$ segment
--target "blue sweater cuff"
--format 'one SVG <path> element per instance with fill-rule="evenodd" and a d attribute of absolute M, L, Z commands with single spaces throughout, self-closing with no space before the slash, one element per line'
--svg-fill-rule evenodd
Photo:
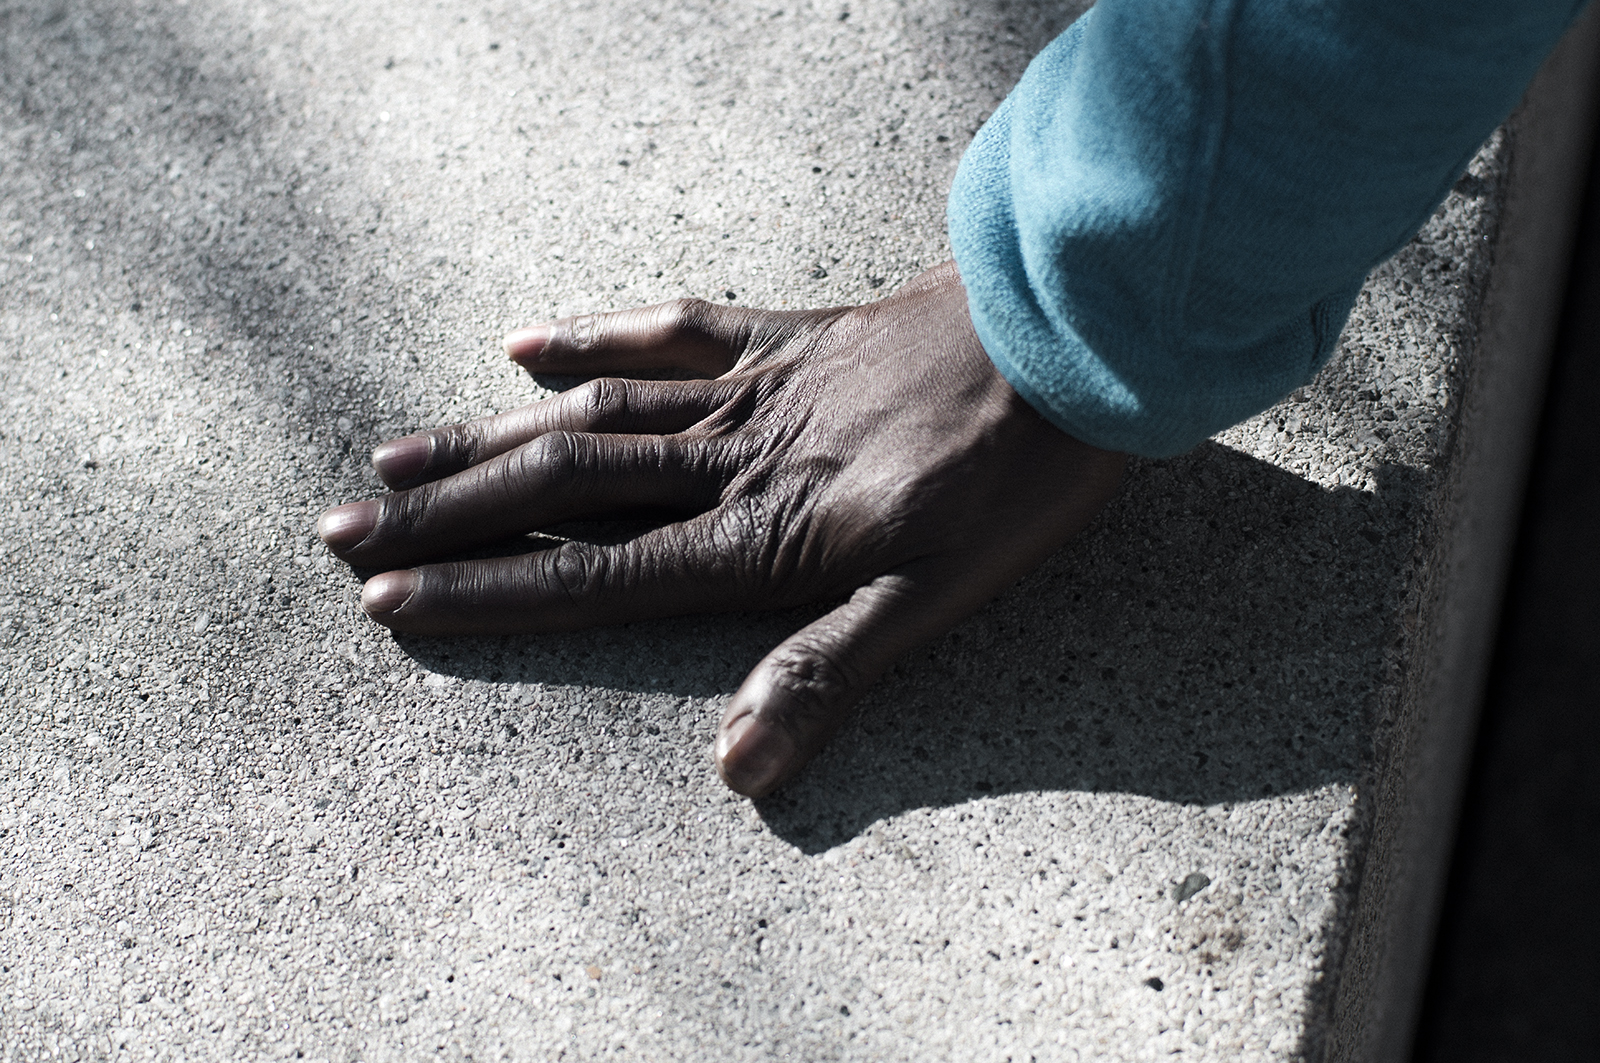
<path fill-rule="evenodd" d="M 1571 0 L 1257 0 L 1100 0 L 1040 55 L 966 151 L 949 200 L 949 232 L 977 333 L 998 369 L 1028 402 L 1064 431 L 1096 446 L 1151 456 L 1176 454 L 1273 403 L 1312 377 L 1330 355 L 1363 278 L 1422 225 L 1582 5 Z"/>

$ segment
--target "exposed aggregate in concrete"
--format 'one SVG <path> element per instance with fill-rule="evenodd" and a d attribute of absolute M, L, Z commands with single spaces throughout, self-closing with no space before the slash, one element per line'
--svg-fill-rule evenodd
<path fill-rule="evenodd" d="M 1330 370 L 1281 406 L 1175 461 L 1137 463 L 1124 494 L 1091 531 L 990 609 L 898 667 L 804 780 L 757 805 L 724 792 L 706 752 L 722 702 L 760 655 L 807 614 L 689 619 L 535 640 L 395 640 L 359 616 L 355 579 L 317 545 L 310 526 L 322 507 L 375 490 L 365 454 L 385 436 L 504 408 L 539 395 L 494 349 L 501 331 L 545 316 L 694 294 L 751 305 L 799 306 L 871 299 L 945 257 L 942 201 L 962 147 L 1035 52 L 1071 15 L 1009 4 L 594 5 L 89 2 L 0 8 L 0 1048 L 0 1058 L 681 1059 L 1263 1060 L 1314 1057 L 1361 851 L 1360 786 L 1398 680 L 1428 524 L 1483 280 L 1502 149 L 1493 141 L 1423 236 L 1373 277 Z"/>

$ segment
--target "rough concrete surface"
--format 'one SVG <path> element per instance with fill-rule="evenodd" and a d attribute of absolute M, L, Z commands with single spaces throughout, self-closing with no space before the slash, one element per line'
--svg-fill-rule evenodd
<path fill-rule="evenodd" d="M 498 353 L 498 334 L 554 314 L 698 295 L 756 306 L 870 300 L 945 257 L 942 202 L 962 148 L 1029 59 L 1074 13 L 1010 3 L 492 3 L 13 1 L 0 11 L 0 1058 L 1065 1060 L 1306 1060 L 1321 1055 L 1371 815 L 1367 787 L 1400 696 L 1438 527 L 1430 518 L 1472 349 L 1506 151 L 1497 136 L 1415 243 L 1373 276 L 1329 371 L 1283 405 L 1176 460 L 1137 463 L 1120 498 L 1088 533 L 978 617 L 901 665 L 801 781 L 754 805 L 723 791 L 707 748 L 724 697 L 803 613 L 687 619 L 541 639 L 397 640 L 359 615 L 356 580 L 311 535 L 320 509 L 376 490 L 365 456 L 381 438 L 518 404 L 541 394 Z"/>

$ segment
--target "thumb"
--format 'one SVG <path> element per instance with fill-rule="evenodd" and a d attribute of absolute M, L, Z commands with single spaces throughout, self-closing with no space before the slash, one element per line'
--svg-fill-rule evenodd
<path fill-rule="evenodd" d="M 855 592 L 850 600 L 785 640 L 758 664 L 731 699 L 722 719 L 714 749 L 717 770 L 729 788 L 749 797 L 762 797 L 793 776 L 819 752 L 870 686 L 906 651 L 949 628 L 965 611 L 951 602 L 937 602 L 909 566 L 881 576 Z"/>

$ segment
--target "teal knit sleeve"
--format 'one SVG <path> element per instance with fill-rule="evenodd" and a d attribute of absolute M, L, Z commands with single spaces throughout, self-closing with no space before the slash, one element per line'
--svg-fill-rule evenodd
<path fill-rule="evenodd" d="M 950 237 L 978 335 L 996 366 L 1026 400 L 1067 433 L 1097 446 L 1152 456 L 1175 454 L 1272 404 L 1308 380 L 1327 359 L 1366 273 L 1405 243 L 1442 200 L 1481 142 L 1510 111 L 1539 64 L 1583 5 L 1575 0 L 1101 0 L 1036 58 L 1016 88 L 980 131 L 962 160 L 949 200 Z"/>

